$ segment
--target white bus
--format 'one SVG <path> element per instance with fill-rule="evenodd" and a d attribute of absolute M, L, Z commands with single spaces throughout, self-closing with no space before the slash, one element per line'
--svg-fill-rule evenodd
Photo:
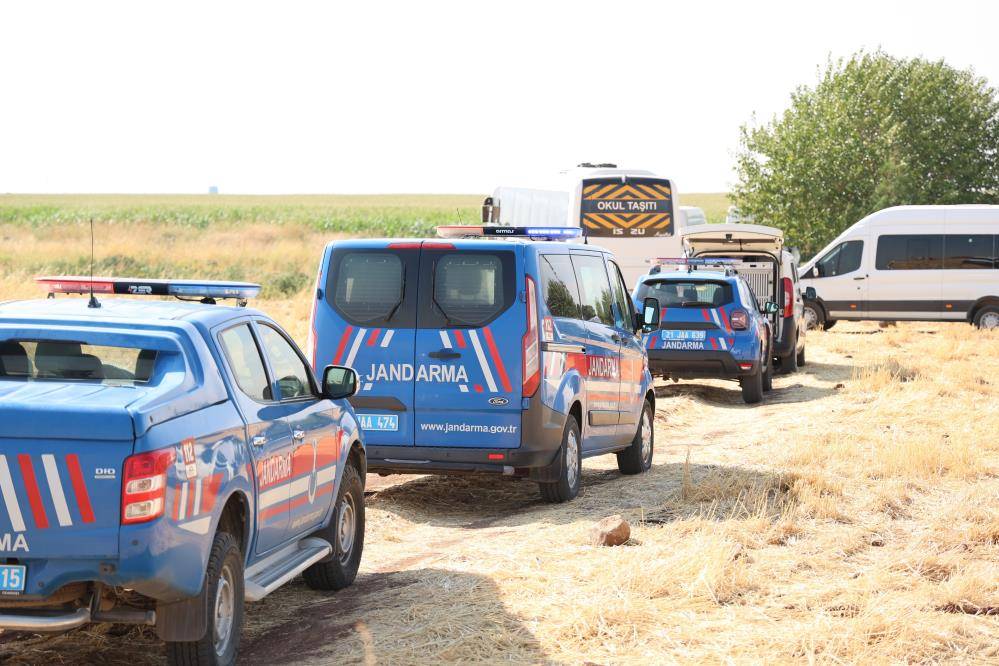
<path fill-rule="evenodd" d="M 577 227 L 582 229 L 581 242 L 602 246 L 614 253 L 627 285 L 636 285 L 639 277 L 650 270 L 649 260 L 655 257 L 682 256 L 682 249 L 679 226 L 682 216 L 675 187 L 672 181 L 645 170 L 619 169 L 615 165 L 585 163 L 562 174 L 546 187 L 498 187 L 483 204 L 483 225 Z"/>
<path fill-rule="evenodd" d="M 950 206 L 900 206 L 877 211 L 850 227 L 801 268 L 801 284 L 811 298 L 806 298 L 805 317 L 809 325 L 829 328 L 838 320 L 863 320 L 968 321 L 982 328 L 999 328 L 999 206 L 977 205 Z"/>

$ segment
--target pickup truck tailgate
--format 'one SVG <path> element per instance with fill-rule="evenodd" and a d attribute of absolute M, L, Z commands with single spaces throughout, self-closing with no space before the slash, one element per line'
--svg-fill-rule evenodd
<path fill-rule="evenodd" d="M 27 383 L 14 390 L 0 390 L 0 555 L 25 560 L 40 558 L 112 557 L 117 556 L 122 465 L 133 449 L 133 421 L 125 406 L 137 397 L 135 389 L 109 386 Z M 45 400 L 39 400 L 39 391 L 46 392 Z"/>

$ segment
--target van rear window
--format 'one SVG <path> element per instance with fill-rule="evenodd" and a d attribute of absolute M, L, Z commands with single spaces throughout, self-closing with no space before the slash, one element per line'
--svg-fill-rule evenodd
<path fill-rule="evenodd" d="M 77 342 L 12 339 L 0 342 L 0 378 L 20 378 L 38 380 L 56 380 L 105 381 L 117 384 L 133 385 L 148 382 L 153 373 L 157 355 L 157 351 L 128 347 L 116 347 L 86 344 Z"/>
<path fill-rule="evenodd" d="M 644 284 L 639 292 L 639 300 L 650 297 L 657 299 L 661 307 L 669 308 L 686 307 L 697 308 L 718 307 L 732 303 L 732 286 L 726 283 L 715 282 L 670 280 L 668 281 L 658 281 L 651 284 Z"/>
<path fill-rule="evenodd" d="M 493 254 L 450 254 L 439 258 L 435 266 L 433 287 L 435 303 L 443 315 L 455 326 L 480 326 L 492 319 L 504 309 L 504 269 L 500 258 Z"/>
<path fill-rule="evenodd" d="M 397 254 L 376 252 L 349 252 L 342 255 L 337 271 L 333 305 L 351 321 L 361 325 L 379 325 L 388 321 L 401 304 L 404 296 L 404 263 Z"/>

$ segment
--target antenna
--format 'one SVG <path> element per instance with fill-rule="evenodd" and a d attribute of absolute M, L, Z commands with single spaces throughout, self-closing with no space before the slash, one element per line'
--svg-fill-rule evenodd
<path fill-rule="evenodd" d="M 91 216 L 90 221 L 91 249 L 90 268 L 90 275 L 89 290 L 90 296 L 88 304 L 88 308 L 101 308 L 101 304 L 97 300 L 94 295 L 93 285 L 95 246 L 94 222 Z"/>

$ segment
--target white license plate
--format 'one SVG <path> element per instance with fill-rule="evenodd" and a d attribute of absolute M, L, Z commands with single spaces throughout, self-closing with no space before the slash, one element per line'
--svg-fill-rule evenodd
<path fill-rule="evenodd" d="M 688 341 L 686 340 L 702 341 L 706 339 L 706 331 L 702 330 L 669 330 L 661 330 L 663 340 L 669 340 Z"/>
<path fill-rule="evenodd" d="M 358 422 L 362 430 L 369 431 L 383 431 L 394 432 L 398 430 L 398 415 L 360 414 L 356 414 Z"/>
<path fill-rule="evenodd" d="M 0 565 L 0 593 L 20 593 L 25 590 L 26 576 L 26 566 L 22 565 Z"/>

